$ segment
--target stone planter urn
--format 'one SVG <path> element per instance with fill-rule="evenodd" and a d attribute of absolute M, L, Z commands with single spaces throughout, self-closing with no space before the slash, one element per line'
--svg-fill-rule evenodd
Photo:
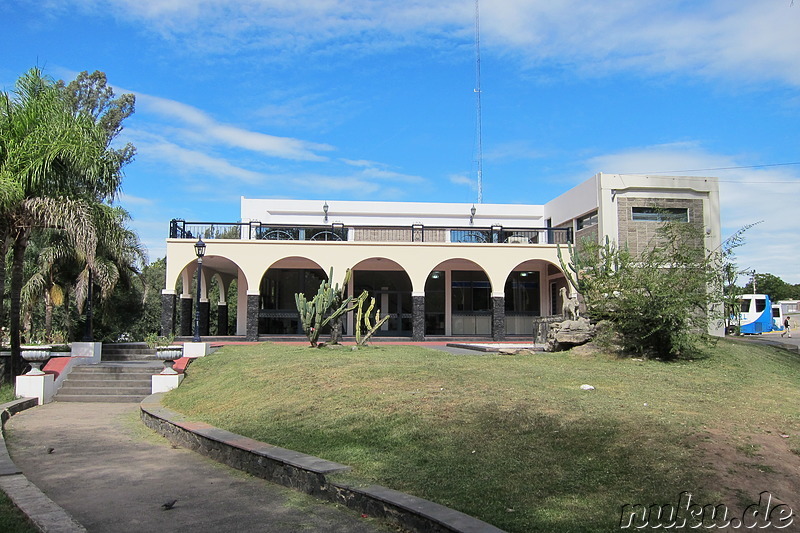
<path fill-rule="evenodd" d="M 164 369 L 160 373 L 164 375 L 173 375 L 179 373 L 173 369 L 175 360 L 181 358 L 183 354 L 183 347 L 179 345 L 171 345 L 169 346 L 160 346 L 156 347 L 156 358 L 163 361 L 164 365 Z"/>
<path fill-rule="evenodd" d="M 24 375 L 34 376 L 43 375 L 46 373 L 41 370 L 41 366 L 51 357 L 52 346 L 48 345 L 24 345 L 20 347 L 22 358 L 30 364 L 31 370 Z"/>

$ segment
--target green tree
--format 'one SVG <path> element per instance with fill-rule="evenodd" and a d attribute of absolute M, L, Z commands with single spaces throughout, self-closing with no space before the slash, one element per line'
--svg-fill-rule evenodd
<path fill-rule="evenodd" d="M 19 352 L 20 337 L 21 297 L 25 251 L 34 228 L 50 228 L 64 231 L 74 247 L 82 251 L 91 261 L 95 258 L 96 234 L 91 217 L 93 204 L 114 198 L 121 181 L 123 159 L 109 148 L 110 134 L 89 114 L 77 112 L 60 87 L 35 67 L 19 78 L 13 91 L 0 93 L 0 191 L 0 206 L 2 217 L 2 239 L 11 249 L 10 322 L 12 353 L 11 369 L 13 375 L 18 374 L 24 365 Z"/>
<path fill-rule="evenodd" d="M 720 321 L 724 313 L 723 299 L 726 265 L 732 261 L 733 250 L 742 243 L 741 235 L 747 228 L 742 229 L 726 241 L 719 250 L 705 251 L 702 230 L 689 224 L 678 222 L 666 222 L 660 228 L 655 238 L 643 253 L 635 256 L 626 249 L 617 247 L 607 239 L 603 245 L 588 240 L 581 242 L 580 252 L 573 252 L 570 264 L 561 263 L 571 282 L 584 297 L 589 315 L 594 321 L 606 321 L 617 334 L 623 349 L 636 355 L 652 355 L 667 359 L 692 354 L 707 337 L 708 325 L 714 321 Z"/>
<path fill-rule="evenodd" d="M 30 243 L 37 246 L 36 260 L 37 268 L 27 279 L 22 291 L 23 306 L 27 314 L 31 313 L 32 308 L 43 301 L 45 306 L 44 319 L 45 337 L 50 339 L 52 331 L 52 318 L 54 306 L 63 306 L 69 294 L 73 295 L 77 310 L 81 314 L 89 294 L 89 283 L 99 289 L 99 300 L 104 306 L 119 283 L 126 291 L 131 289 L 135 283 L 141 283 L 138 277 L 146 261 L 146 254 L 136 234 L 126 226 L 131 217 L 124 209 L 97 203 L 92 206 L 92 223 L 97 236 L 93 259 L 89 261 L 85 252 L 71 245 L 63 232 L 46 229 L 35 231 Z M 69 331 L 71 327 L 67 322 L 65 329 Z"/>
<path fill-rule="evenodd" d="M 779 277 L 769 273 L 758 274 L 757 272 L 754 276 L 755 280 L 755 291 L 759 294 L 768 294 L 773 303 L 782 300 L 794 299 L 794 295 L 796 294 L 794 286 L 784 281 Z M 752 278 L 743 288 L 743 293 L 754 293 Z"/>

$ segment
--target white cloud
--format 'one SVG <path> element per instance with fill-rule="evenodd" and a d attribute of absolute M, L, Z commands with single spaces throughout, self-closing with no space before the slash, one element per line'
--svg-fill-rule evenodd
<path fill-rule="evenodd" d="M 750 165 L 742 156 L 709 153 L 696 143 L 686 142 L 639 148 L 596 157 L 587 161 L 587 167 L 594 170 L 612 173 L 652 173 L 668 171 L 681 175 L 717 176 L 719 180 L 723 240 L 748 224 L 764 221 L 745 233 L 745 245 L 736 250 L 737 262 L 741 268 L 755 269 L 761 273 L 769 272 L 790 283 L 800 283 L 800 270 L 797 266 L 796 243 L 800 242 L 800 225 L 791 220 L 797 209 L 797 200 L 800 196 L 800 166 L 752 168 L 729 168 Z M 693 172 L 673 172 L 685 169 Z"/>
<path fill-rule="evenodd" d="M 510 52 L 533 64 L 551 63 L 572 69 L 603 74 L 624 70 L 677 73 L 744 80 L 777 80 L 800 85 L 800 31 L 800 6 L 784 1 L 755 2 L 714 0 L 693 3 L 619 0 L 595 3 L 583 0 L 503 0 L 480 5 L 482 46 L 488 51 Z M 348 54 L 369 53 L 412 44 L 452 51 L 454 44 L 470 45 L 472 37 L 474 3 L 454 0 L 352 0 L 345 3 L 328 0 L 64 0 L 52 0 L 54 4 L 79 5 L 99 13 L 109 11 L 122 18 L 133 21 L 168 38 L 192 41 L 189 49 L 220 54 L 274 50 L 271 56 L 260 55 L 261 60 L 306 54 L 311 50 L 330 55 L 346 50 Z"/>
<path fill-rule="evenodd" d="M 187 136 L 232 148 L 244 149 L 265 155 L 293 160 L 314 161 L 326 161 L 326 157 L 321 156 L 316 152 L 333 150 L 333 146 L 291 138 L 275 136 L 248 130 L 216 121 L 202 110 L 176 101 L 145 94 L 137 93 L 137 102 L 141 107 L 141 112 L 158 115 L 170 119 L 180 121 L 188 129 Z"/>
<path fill-rule="evenodd" d="M 145 144 L 139 146 L 139 154 L 146 158 L 151 158 L 181 171 L 194 173 L 199 172 L 220 179 L 228 178 L 252 184 L 262 182 L 267 178 L 264 174 L 246 169 L 232 164 L 224 159 L 211 156 L 204 152 L 185 148 L 166 141 Z"/>
<path fill-rule="evenodd" d="M 131 205 L 144 206 L 151 206 L 155 204 L 154 200 L 147 198 L 139 197 L 130 195 L 123 192 L 118 195 L 117 200 L 119 204 Z"/>
<path fill-rule="evenodd" d="M 473 190 L 477 190 L 477 184 L 475 180 L 471 177 L 459 174 L 455 174 L 448 176 L 448 180 L 452 183 L 456 185 L 465 186 Z"/>

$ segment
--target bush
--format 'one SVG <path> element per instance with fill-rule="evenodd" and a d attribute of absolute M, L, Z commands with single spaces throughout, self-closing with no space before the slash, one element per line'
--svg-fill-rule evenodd
<path fill-rule="evenodd" d="M 702 230 L 689 224 L 677 222 L 665 222 L 646 251 L 634 257 L 626 248 L 619 248 L 608 240 L 603 245 L 587 240 L 581 242 L 580 250 L 573 251 L 571 264 L 562 266 L 573 284 L 584 297 L 588 315 L 595 321 L 607 321 L 617 334 L 622 348 L 632 354 L 672 359 L 682 355 L 688 355 L 699 349 L 702 342 L 708 340 L 707 330 L 711 321 L 721 319 L 721 264 L 725 257 L 723 253 L 705 251 Z"/>

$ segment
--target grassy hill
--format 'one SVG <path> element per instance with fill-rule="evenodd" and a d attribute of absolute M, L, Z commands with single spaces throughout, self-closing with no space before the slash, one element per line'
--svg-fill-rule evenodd
<path fill-rule="evenodd" d="M 235 433 L 353 466 L 352 478 L 395 488 L 460 510 L 511 532 L 554 531 L 618 531 L 622 504 L 677 504 L 680 492 L 690 490 L 696 503 L 723 503 L 738 515 L 763 489 L 800 510 L 798 478 L 800 467 L 800 405 L 796 400 L 800 384 L 800 357 L 769 347 L 722 341 L 701 358 L 674 362 L 623 359 L 584 350 L 522 356 L 482 354 L 456 355 L 416 346 L 382 346 L 354 351 L 347 348 L 321 349 L 273 344 L 228 347 L 193 364 L 182 386 L 165 397 L 166 406 Z M 580 390 L 583 383 L 596 387 L 593 391 Z"/>

